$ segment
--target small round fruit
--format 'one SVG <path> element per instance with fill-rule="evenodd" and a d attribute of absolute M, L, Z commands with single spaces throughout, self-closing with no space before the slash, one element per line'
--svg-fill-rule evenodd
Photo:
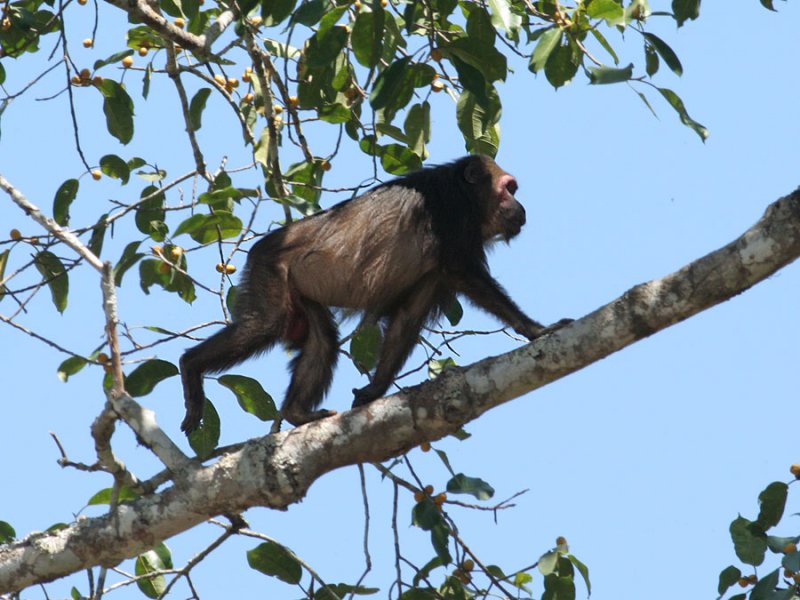
<path fill-rule="evenodd" d="M 382 0 L 380 1 L 381 7 L 386 8 L 388 5 L 388 0 Z"/>
<path fill-rule="evenodd" d="M 93 77 L 92 82 L 93 85 L 98 86 L 102 84 L 104 80 L 102 76 L 96 75 L 98 76 Z"/>
<path fill-rule="evenodd" d="M 298 106 L 299 101 L 297 96 L 289 96 L 288 101 L 290 107 L 295 108 Z"/>
<path fill-rule="evenodd" d="M 81 85 L 82 82 L 81 81 L 80 77 L 77 75 L 76 75 L 71 78 L 71 83 L 74 85 Z"/>
<path fill-rule="evenodd" d="M 249 23 L 255 27 L 259 27 L 263 22 L 263 18 L 259 15 L 256 15 L 249 19 Z"/>
<path fill-rule="evenodd" d="M 239 87 L 239 83 L 238 79 L 234 78 L 228 78 L 227 81 L 227 85 L 228 85 L 233 88 Z"/>
<path fill-rule="evenodd" d="M 174 21 L 175 26 L 182 29 L 185 25 L 185 20 L 181 17 L 177 17 Z"/>
<path fill-rule="evenodd" d="M 435 48 L 431 50 L 431 59 L 439 63 L 442 59 L 442 54 L 440 50 L 436 48 Z"/>
<path fill-rule="evenodd" d="M 89 81 L 91 78 L 91 73 L 89 69 L 88 68 L 84 68 L 79 72 L 79 76 L 82 82 L 83 81 Z"/>
<path fill-rule="evenodd" d="M 440 506 L 445 502 L 447 498 L 446 493 L 442 492 L 433 497 L 433 502 L 439 506 Z"/>
<path fill-rule="evenodd" d="M 180 258 L 183 254 L 184 251 L 182 247 L 178 246 L 172 246 L 170 250 L 170 254 L 171 254 L 173 258 Z"/>
<path fill-rule="evenodd" d="M 423 492 L 417 491 L 414 494 L 414 496 L 415 502 L 419 503 L 423 500 L 425 496 Z"/>
<path fill-rule="evenodd" d="M 431 450 L 431 446 L 429 442 L 425 441 L 427 442 L 423 442 L 420 444 L 420 448 L 422 452 L 428 452 Z"/>
<path fill-rule="evenodd" d="M 96 169 L 91 171 L 91 175 L 94 180 L 100 180 L 102 177 L 102 172 Z"/>
<path fill-rule="evenodd" d="M 326 172 L 330 171 L 332 167 L 330 162 L 327 160 L 322 160 L 320 164 L 321 169 Z"/>
<path fill-rule="evenodd" d="M 163 253 L 163 249 L 160 245 L 155 245 L 151 247 L 151 253 L 154 255 L 160 255 Z"/>
<path fill-rule="evenodd" d="M 227 82 L 226 78 L 221 74 L 214 74 L 214 79 L 217 84 L 221 86 L 225 86 Z"/>
<path fill-rule="evenodd" d="M 35 236 L 31 236 L 33 237 L 29 238 L 29 242 L 34 245 L 39 243 L 39 238 Z"/>
<path fill-rule="evenodd" d="M 358 0 L 356 0 L 353 5 L 355 10 L 358 11 L 360 11 L 362 7 L 362 3 Z"/>
<path fill-rule="evenodd" d="M 434 489 L 432 485 L 426 485 L 423 489 L 424 493 L 429 496 L 433 493 Z"/>
<path fill-rule="evenodd" d="M 234 265 L 230 264 L 226 264 L 224 270 L 226 274 L 230 275 L 236 272 L 236 268 Z"/>
<path fill-rule="evenodd" d="M 796 477 L 794 478 L 800 479 L 800 464 L 792 464 L 790 468 L 790 470 L 791 474 Z"/>
<path fill-rule="evenodd" d="M 121 62 L 124 68 L 129 68 L 133 65 L 134 61 L 133 57 L 129 55 L 129 56 L 124 57 Z"/>
<path fill-rule="evenodd" d="M 223 273 L 225 269 L 225 265 L 222 263 L 217 263 L 215 267 L 215 270 L 219 273 Z"/>
<path fill-rule="evenodd" d="M 738 585 L 743 588 L 748 586 L 749 585 L 749 581 L 747 578 L 743 577 L 738 580 Z"/>
<path fill-rule="evenodd" d="M 4 18 L 0 22 L 0 30 L 4 32 L 9 30 L 11 28 L 12 24 L 11 20 L 8 17 Z"/>
<path fill-rule="evenodd" d="M 105 363 L 109 362 L 110 359 L 108 355 L 104 353 L 99 353 L 96 358 L 97 361 L 101 363 Z"/>
<path fill-rule="evenodd" d="M 281 105 L 276 104 L 274 105 L 273 106 L 273 113 L 277 115 L 282 113 L 284 109 L 283 108 Z"/>
<path fill-rule="evenodd" d="M 142 46 L 138 48 L 138 53 L 141 57 L 145 57 L 148 53 L 150 49 L 146 46 Z"/>
<path fill-rule="evenodd" d="M 466 559 L 462 564 L 461 567 L 465 572 L 469 572 L 473 570 L 474 568 L 474 561 L 470 559 Z"/>
<path fill-rule="evenodd" d="M 87 4 L 88 2 L 88 0 L 77 0 L 79 5 L 81 5 L 82 6 Z"/>
<path fill-rule="evenodd" d="M 254 99 L 254 95 L 251 93 L 247 93 L 242 97 L 243 102 L 248 103 L 252 103 Z"/>
<path fill-rule="evenodd" d="M 559 546 L 563 546 L 567 545 L 567 541 L 565 537 L 561 536 L 558 536 L 556 540 L 556 545 Z"/>
<path fill-rule="evenodd" d="M 249 83 L 251 80 L 251 72 L 245 71 L 242 75 L 242 81 L 246 82 L 244 83 Z"/>
<path fill-rule="evenodd" d="M 792 543 L 790 542 L 785 545 L 782 551 L 786 554 L 797 552 L 797 545 L 796 543 Z"/>
<path fill-rule="evenodd" d="M 91 48 L 93 45 L 93 40 L 91 38 L 87 38 L 82 41 L 84 48 Z"/>
<path fill-rule="evenodd" d="M 17 229 L 15 228 L 10 230 L 9 235 L 11 240 L 17 241 L 17 240 L 21 239 L 21 232 Z"/>
<path fill-rule="evenodd" d="M 431 89 L 434 93 L 438 93 L 444 90 L 444 84 L 438 79 L 436 79 L 431 82 Z"/>

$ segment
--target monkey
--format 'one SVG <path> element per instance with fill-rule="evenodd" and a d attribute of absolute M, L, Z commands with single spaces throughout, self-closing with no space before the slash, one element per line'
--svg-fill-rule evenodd
<path fill-rule="evenodd" d="M 385 336 L 370 383 L 354 391 L 353 407 L 361 407 L 384 395 L 415 345 L 423 325 L 436 318 L 458 293 L 531 341 L 571 322 L 567 318 L 547 327 L 525 315 L 488 271 L 486 248 L 496 240 L 511 241 L 526 222 L 526 211 L 516 199 L 517 181 L 487 156 L 471 155 L 447 164 L 425 168 L 375 186 L 365 193 L 266 234 L 250 248 L 234 305 L 232 323 L 182 354 L 180 365 L 187 414 L 180 427 L 187 435 L 199 426 L 204 406 L 203 374 L 222 372 L 252 356 L 263 353 L 280 342 L 297 352 L 290 364 L 292 376 L 281 409 L 281 416 L 295 427 L 333 415 L 336 411 L 318 408 L 331 383 L 338 356 L 339 335 L 330 307 L 359 311 L 382 320 Z"/>

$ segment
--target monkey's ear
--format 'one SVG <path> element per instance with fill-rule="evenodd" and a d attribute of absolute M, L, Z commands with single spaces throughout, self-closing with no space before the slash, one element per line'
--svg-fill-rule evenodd
<path fill-rule="evenodd" d="M 485 174 L 482 162 L 478 157 L 474 157 L 474 159 L 468 162 L 464 170 L 464 177 L 467 182 L 473 184 L 479 183 L 485 178 Z"/>

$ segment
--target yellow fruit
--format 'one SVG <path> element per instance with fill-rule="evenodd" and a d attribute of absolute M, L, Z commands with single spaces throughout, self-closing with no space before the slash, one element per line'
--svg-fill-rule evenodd
<path fill-rule="evenodd" d="M 792 464 L 790 468 L 790 470 L 791 474 L 795 476 L 795 478 L 800 479 L 800 464 Z"/>
<path fill-rule="evenodd" d="M 273 106 L 273 113 L 277 115 L 282 113 L 284 109 L 283 108 L 281 105 L 277 105 L 277 104 Z"/>
<path fill-rule="evenodd" d="M 102 172 L 99 170 L 97 170 L 96 169 L 91 171 L 91 175 L 94 180 L 100 180 L 102 177 Z"/>
<path fill-rule="evenodd" d="M 3 18 L 0 22 L 0 28 L 3 32 L 7 31 L 11 28 L 12 24 L 10 19 L 6 17 L 7 18 Z"/>
<path fill-rule="evenodd" d="M 181 257 L 184 251 L 182 247 L 178 246 L 173 246 L 170 250 L 170 254 L 176 259 Z"/>
<path fill-rule="evenodd" d="M 328 160 L 323 160 L 320 164 L 321 167 L 323 171 L 327 171 L 326 172 L 331 170 L 331 164 Z"/>
<path fill-rule="evenodd" d="M 77 0 L 79 5 L 86 5 L 88 2 L 88 0 Z"/>
<path fill-rule="evenodd" d="M 381 0 L 381 2 L 380 3 L 383 8 L 386 8 L 388 4 L 388 0 Z"/>
<path fill-rule="evenodd" d="M 249 21 L 253 26 L 258 27 L 263 23 L 263 18 L 259 15 L 257 15 L 252 17 Z"/>
<path fill-rule="evenodd" d="M 561 536 L 558 536 L 556 540 L 556 545 L 559 546 L 563 546 L 567 544 L 567 541 L 565 537 Z"/>
<path fill-rule="evenodd" d="M 254 95 L 252 93 L 248 93 L 241 99 L 246 103 L 252 103 L 254 99 Z"/>
<path fill-rule="evenodd" d="M 9 232 L 10 239 L 16 241 L 22 238 L 21 233 L 18 229 L 14 228 L 15 229 L 11 229 L 10 234 Z"/>
<path fill-rule="evenodd" d="M 289 102 L 290 107 L 294 108 L 298 106 L 298 101 L 299 103 L 297 96 L 290 96 L 288 99 L 288 104 Z"/>
<path fill-rule="evenodd" d="M 420 448 L 422 452 L 429 452 L 431 448 L 431 447 L 430 443 L 426 441 L 427 442 L 423 442 L 420 444 Z"/>
<path fill-rule="evenodd" d="M 82 82 L 81 81 L 80 77 L 77 75 L 76 75 L 71 78 L 72 85 L 81 85 Z"/>
<path fill-rule="evenodd" d="M 355 10 L 358 11 L 360 11 L 362 7 L 362 3 L 358 0 L 356 0 L 353 5 Z"/>
<path fill-rule="evenodd" d="M 101 353 L 97 355 L 96 360 L 101 363 L 105 363 L 109 362 L 110 359 L 108 355 L 104 353 Z"/>
<path fill-rule="evenodd" d="M 89 81 L 91 77 L 91 73 L 89 69 L 88 68 L 84 68 L 79 72 L 79 76 L 82 82 L 83 81 Z"/>
<path fill-rule="evenodd" d="M 225 269 L 225 265 L 222 263 L 217 263 L 215 267 L 216 271 L 220 273 L 223 273 Z"/>
<path fill-rule="evenodd" d="M 133 57 L 131 56 L 127 56 L 123 58 L 121 62 L 124 68 L 129 68 L 133 65 L 134 61 Z"/>
<path fill-rule="evenodd" d="M 92 80 L 93 85 L 97 86 L 101 85 L 103 81 L 103 77 L 98 75 L 99 76 L 95 76 Z"/>
<path fill-rule="evenodd" d="M 469 572 L 473 570 L 474 566 L 474 561 L 470 559 L 466 559 L 462 564 L 461 568 L 466 572 Z"/>
<path fill-rule="evenodd" d="M 138 50 L 139 55 L 143 57 L 147 55 L 149 50 L 148 47 L 144 46 L 140 46 Z"/>
<path fill-rule="evenodd" d="M 151 253 L 158 256 L 162 254 L 163 250 L 162 246 L 156 245 L 151 247 Z"/>
<path fill-rule="evenodd" d="M 434 489 L 432 485 L 426 485 L 423 490 L 425 494 L 429 496 L 433 493 Z"/>
<path fill-rule="evenodd" d="M 445 502 L 447 498 L 446 493 L 442 492 L 433 497 L 433 502 L 439 506 L 440 506 Z"/>
<path fill-rule="evenodd" d="M 431 89 L 434 93 L 438 93 L 444 90 L 444 85 L 440 80 L 436 79 L 432 81 L 431 85 Z"/>
<path fill-rule="evenodd" d="M 234 78 L 228 78 L 227 81 L 227 85 L 233 88 L 234 88 L 238 87 L 239 83 L 238 79 Z"/>
<path fill-rule="evenodd" d="M 797 550 L 797 545 L 794 543 L 788 543 L 783 547 L 783 552 L 787 554 L 796 552 Z"/>
<path fill-rule="evenodd" d="M 224 269 L 225 273 L 229 275 L 234 273 L 236 272 L 236 268 L 234 265 L 230 264 L 226 264 Z"/>
<path fill-rule="evenodd" d="M 441 61 L 442 59 L 442 54 L 440 50 L 435 48 L 431 50 L 431 59 L 437 62 Z"/>
<path fill-rule="evenodd" d="M 179 17 L 177 18 L 176 18 L 174 22 L 175 26 L 179 28 L 183 28 L 185 25 L 185 21 L 183 18 Z"/>
<path fill-rule="evenodd" d="M 423 492 L 418 491 L 414 493 L 414 496 L 415 502 L 419 503 L 423 500 L 425 496 L 424 496 Z"/>
<path fill-rule="evenodd" d="M 39 243 L 39 238 L 35 236 L 34 236 L 29 239 L 29 242 L 34 245 Z"/>
<path fill-rule="evenodd" d="M 91 48 L 93 45 L 93 40 L 91 38 L 87 38 L 82 41 L 84 48 Z"/>
<path fill-rule="evenodd" d="M 245 71 L 242 75 L 242 81 L 246 82 L 244 83 L 249 83 L 251 80 L 251 72 Z"/>

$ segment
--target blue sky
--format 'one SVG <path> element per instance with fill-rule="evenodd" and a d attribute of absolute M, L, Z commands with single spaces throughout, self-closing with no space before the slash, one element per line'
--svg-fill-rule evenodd
<path fill-rule="evenodd" d="M 716 596 L 717 573 L 735 560 L 727 528 L 736 515 L 756 516 L 758 492 L 773 480 L 789 480 L 789 464 L 799 461 L 796 419 L 800 268 L 792 265 L 746 293 L 549 386 L 496 409 L 468 427 L 469 441 L 444 440 L 434 445 L 448 452 L 456 470 L 490 481 L 499 500 L 527 488 L 514 507 L 497 515 L 453 509 L 462 536 L 484 561 L 512 569 L 529 565 L 562 534 L 591 571 L 595 600 Z M 734 239 L 759 218 L 768 204 L 797 187 L 800 157 L 798 4 L 779 3 L 777 15 L 751 2 L 704 3 L 701 18 L 677 31 L 669 18 L 648 25 L 678 52 L 686 71 L 681 79 L 662 69 L 655 82 L 679 92 L 692 116 L 712 133 L 704 145 L 655 94 L 645 89 L 658 118 L 625 85 L 592 87 L 581 78 L 557 92 L 520 66 L 500 90 L 504 106 L 499 164 L 517 176 L 529 220 L 519 238 L 492 251 L 491 269 L 517 302 L 541 322 L 585 315 L 638 283 L 664 275 Z M 93 450 L 88 428 L 104 402 L 96 373 L 83 372 L 63 385 L 54 373 L 63 356 L 6 326 L 0 328 L 3 434 L 0 438 L 0 520 L 10 521 L 20 535 L 71 519 L 95 491 L 110 484 L 108 477 L 61 470 L 49 432 L 57 433 L 73 460 L 92 461 Z M 246 514 L 253 527 L 288 545 L 330 582 L 355 581 L 361 573 L 363 512 L 357 470 L 351 467 L 321 478 L 303 502 L 282 513 L 259 508 Z M 63 102 L 13 103 L 2 117 L 0 172 L 43 209 L 49 207 L 59 182 L 80 173 Z M 137 104 L 137 133 L 131 148 L 122 148 L 97 125 L 98 98 L 80 99 L 87 156 L 145 154 L 163 163 L 174 177 L 191 167 L 174 156 L 188 153 L 168 82 L 155 82 L 147 103 L 139 97 L 137 79 L 127 82 Z M 99 285 L 88 271 L 73 278 L 69 309 L 60 317 L 42 294 L 22 321 L 82 352 L 100 343 Z M 237 539 L 216 552 L 196 573 L 195 582 L 204 597 L 296 597 L 300 594 L 247 568 L 243 553 L 257 542 Z M 219 318 L 218 307 L 207 297 L 189 306 L 156 290 L 145 297 L 131 272 L 120 299 L 120 315 L 131 326 L 158 324 L 176 327 Z M 386 591 L 393 574 L 390 486 L 368 467 L 373 572 L 365 582 Z M 229 114 L 205 120 L 201 136 L 213 165 L 228 154 L 241 165 L 241 139 Z M 211 381 L 206 389 L 223 414 L 224 444 L 261 434 L 265 426 L 240 415 L 231 396 Z M 443 162 L 464 153 L 444 94 L 435 107 L 431 161 Z M 178 441 L 182 404 L 179 382 L 171 379 L 143 400 Z M 82 178 L 81 190 L 93 190 L 74 211 L 78 223 L 95 219 L 108 198 L 128 199 L 135 190 Z M 285 390 L 285 354 L 278 350 L 235 371 L 257 376 L 278 401 Z M 413 499 L 401 493 L 400 533 L 406 555 L 420 565 L 432 555 L 425 533 L 407 526 Z M 518 345 L 498 334 L 464 341 L 457 346 L 461 365 Z M 159 467 L 122 427 L 114 449 L 142 477 Z M 343 410 L 360 379 L 343 359 L 325 405 Z M 168 542 L 179 565 L 216 535 L 212 527 L 202 527 Z M 440 490 L 449 477 L 433 455 L 412 451 L 411 459 L 425 482 Z M 14 205 L 0 201 L 0 228 L 37 229 Z M 121 20 L 114 15 L 98 36 L 98 46 L 117 50 Z M 350 161 L 333 161 L 332 184 L 360 181 Z M 496 329 L 495 320 L 469 308 L 462 324 L 467 329 Z M 86 591 L 84 575 L 49 585 L 51 597 L 65 597 L 73 584 Z M 640 41 L 629 31 L 621 60 L 640 60 Z M 4 58 L 12 92 L 31 78 Z M 175 361 L 186 344 L 180 342 L 158 349 L 161 358 Z M 115 259 L 128 239 L 123 231 L 108 246 L 106 258 Z M 98 56 L 76 48 L 74 53 L 88 62 Z M 782 534 L 797 533 L 788 516 Z M 799 511 L 795 493 L 786 513 Z M 59 88 L 52 80 L 36 96 Z M 92 31 L 89 21 L 71 26 Z"/>

